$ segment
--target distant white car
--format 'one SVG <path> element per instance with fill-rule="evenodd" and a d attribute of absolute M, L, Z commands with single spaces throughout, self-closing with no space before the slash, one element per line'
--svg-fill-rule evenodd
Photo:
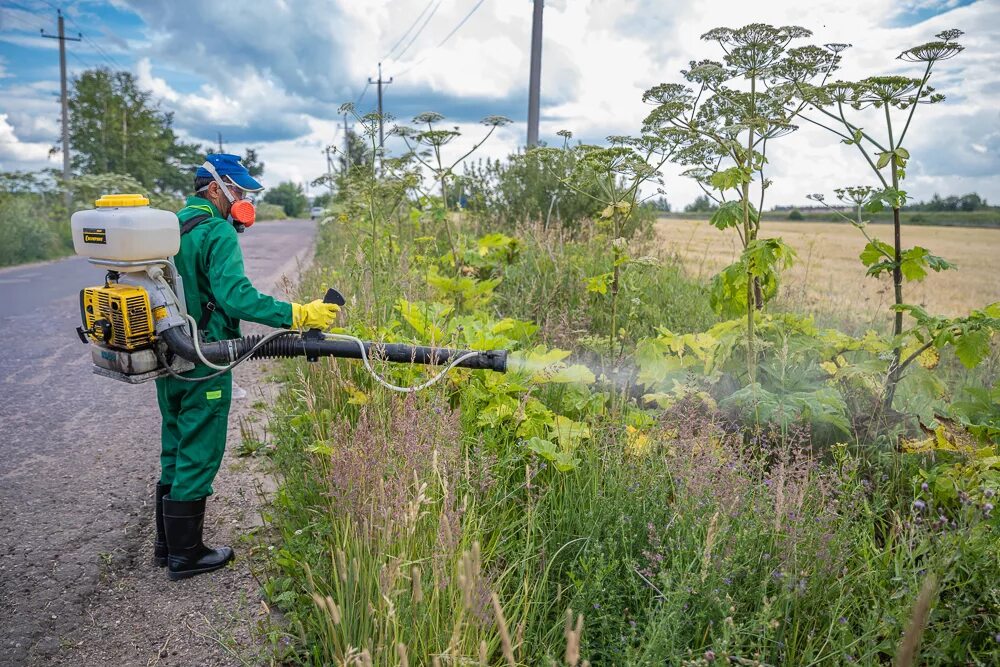
<path fill-rule="evenodd" d="M 315 206 L 310 209 L 310 219 L 313 220 L 319 218 L 324 217 L 326 212 L 324 208 L 319 206 Z"/>

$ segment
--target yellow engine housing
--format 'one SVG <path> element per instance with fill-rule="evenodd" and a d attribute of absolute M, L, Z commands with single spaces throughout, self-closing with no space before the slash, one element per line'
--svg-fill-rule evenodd
<path fill-rule="evenodd" d="M 81 317 L 88 337 L 92 342 L 111 348 L 129 351 L 140 349 L 149 346 L 154 340 L 154 316 L 146 290 L 137 286 L 117 284 L 110 284 L 104 286 L 85 288 L 80 292 Z"/>

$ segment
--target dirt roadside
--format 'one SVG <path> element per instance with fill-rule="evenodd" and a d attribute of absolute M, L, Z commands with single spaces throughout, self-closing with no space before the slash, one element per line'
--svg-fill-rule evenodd
<path fill-rule="evenodd" d="M 249 423 L 258 437 L 266 433 L 266 414 L 281 386 L 269 381 L 267 366 L 255 365 L 236 370 L 236 383 L 247 390 L 247 398 L 233 401 L 226 455 L 207 508 L 205 532 L 206 543 L 232 545 L 238 556 L 232 565 L 219 572 L 170 583 L 164 569 L 152 564 L 153 520 L 153 488 L 150 484 L 136 522 L 127 529 L 128 539 L 121 551 L 104 556 L 98 590 L 85 605 L 85 625 L 59 640 L 58 651 L 30 660 L 28 664 L 65 665 L 253 665 L 266 663 L 267 646 L 264 632 L 273 620 L 262 600 L 260 585 L 251 572 L 252 532 L 261 525 L 260 510 L 275 487 L 267 472 L 267 459 L 252 456 L 240 457 L 241 423 Z"/>
<path fill-rule="evenodd" d="M 58 262 L 8 269 L 0 277 L 0 297 L 7 307 L 0 316 L 0 459 L 0 665 L 233 665 L 266 663 L 267 647 L 261 633 L 270 620 L 248 560 L 252 540 L 245 538 L 260 525 L 261 490 L 273 492 L 265 459 L 239 457 L 241 423 L 251 424 L 258 438 L 265 437 L 267 409 L 280 387 L 269 381 L 268 365 L 248 363 L 235 371 L 236 383 L 246 389 L 249 397 L 233 402 L 227 451 L 206 516 L 206 540 L 213 544 L 231 544 L 238 557 L 226 570 L 174 583 L 150 561 L 153 536 L 153 486 L 156 477 L 159 422 L 152 385 L 128 386 L 91 375 L 89 356 L 72 331 L 79 318 L 75 289 L 95 281 L 93 269 L 78 257 Z M 242 242 L 249 277 L 262 290 L 281 297 L 280 276 L 294 280 L 310 258 L 315 225 L 306 220 L 262 225 Z"/>

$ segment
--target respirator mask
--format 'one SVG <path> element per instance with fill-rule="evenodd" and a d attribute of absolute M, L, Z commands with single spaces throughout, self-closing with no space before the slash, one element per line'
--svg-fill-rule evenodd
<path fill-rule="evenodd" d="M 256 212 L 252 193 L 248 193 L 232 183 L 228 184 L 222 180 L 214 166 L 211 162 L 206 161 L 202 166 L 210 173 L 230 204 L 229 219 L 235 227 L 237 232 L 242 232 L 254 224 Z M 241 196 L 234 195 L 234 191 Z"/>

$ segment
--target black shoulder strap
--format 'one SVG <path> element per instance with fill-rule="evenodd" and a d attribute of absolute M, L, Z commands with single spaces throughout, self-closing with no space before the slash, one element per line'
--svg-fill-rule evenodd
<path fill-rule="evenodd" d="M 183 224 L 180 231 L 180 235 L 183 236 L 199 225 L 213 217 L 211 214 L 201 214 L 190 219 Z M 203 307 L 202 315 L 197 324 L 198 330 L 204 330 L 217 306 L 216 302 L 209 300 Z"/>
<path fill-rule="evenodd" d="M 183 224 L 180 231 L 180 235 L 182 236 L 204 222 L 212 218 L 213 216 L 209 214 L 201 214 L 190 219 Z"/>

